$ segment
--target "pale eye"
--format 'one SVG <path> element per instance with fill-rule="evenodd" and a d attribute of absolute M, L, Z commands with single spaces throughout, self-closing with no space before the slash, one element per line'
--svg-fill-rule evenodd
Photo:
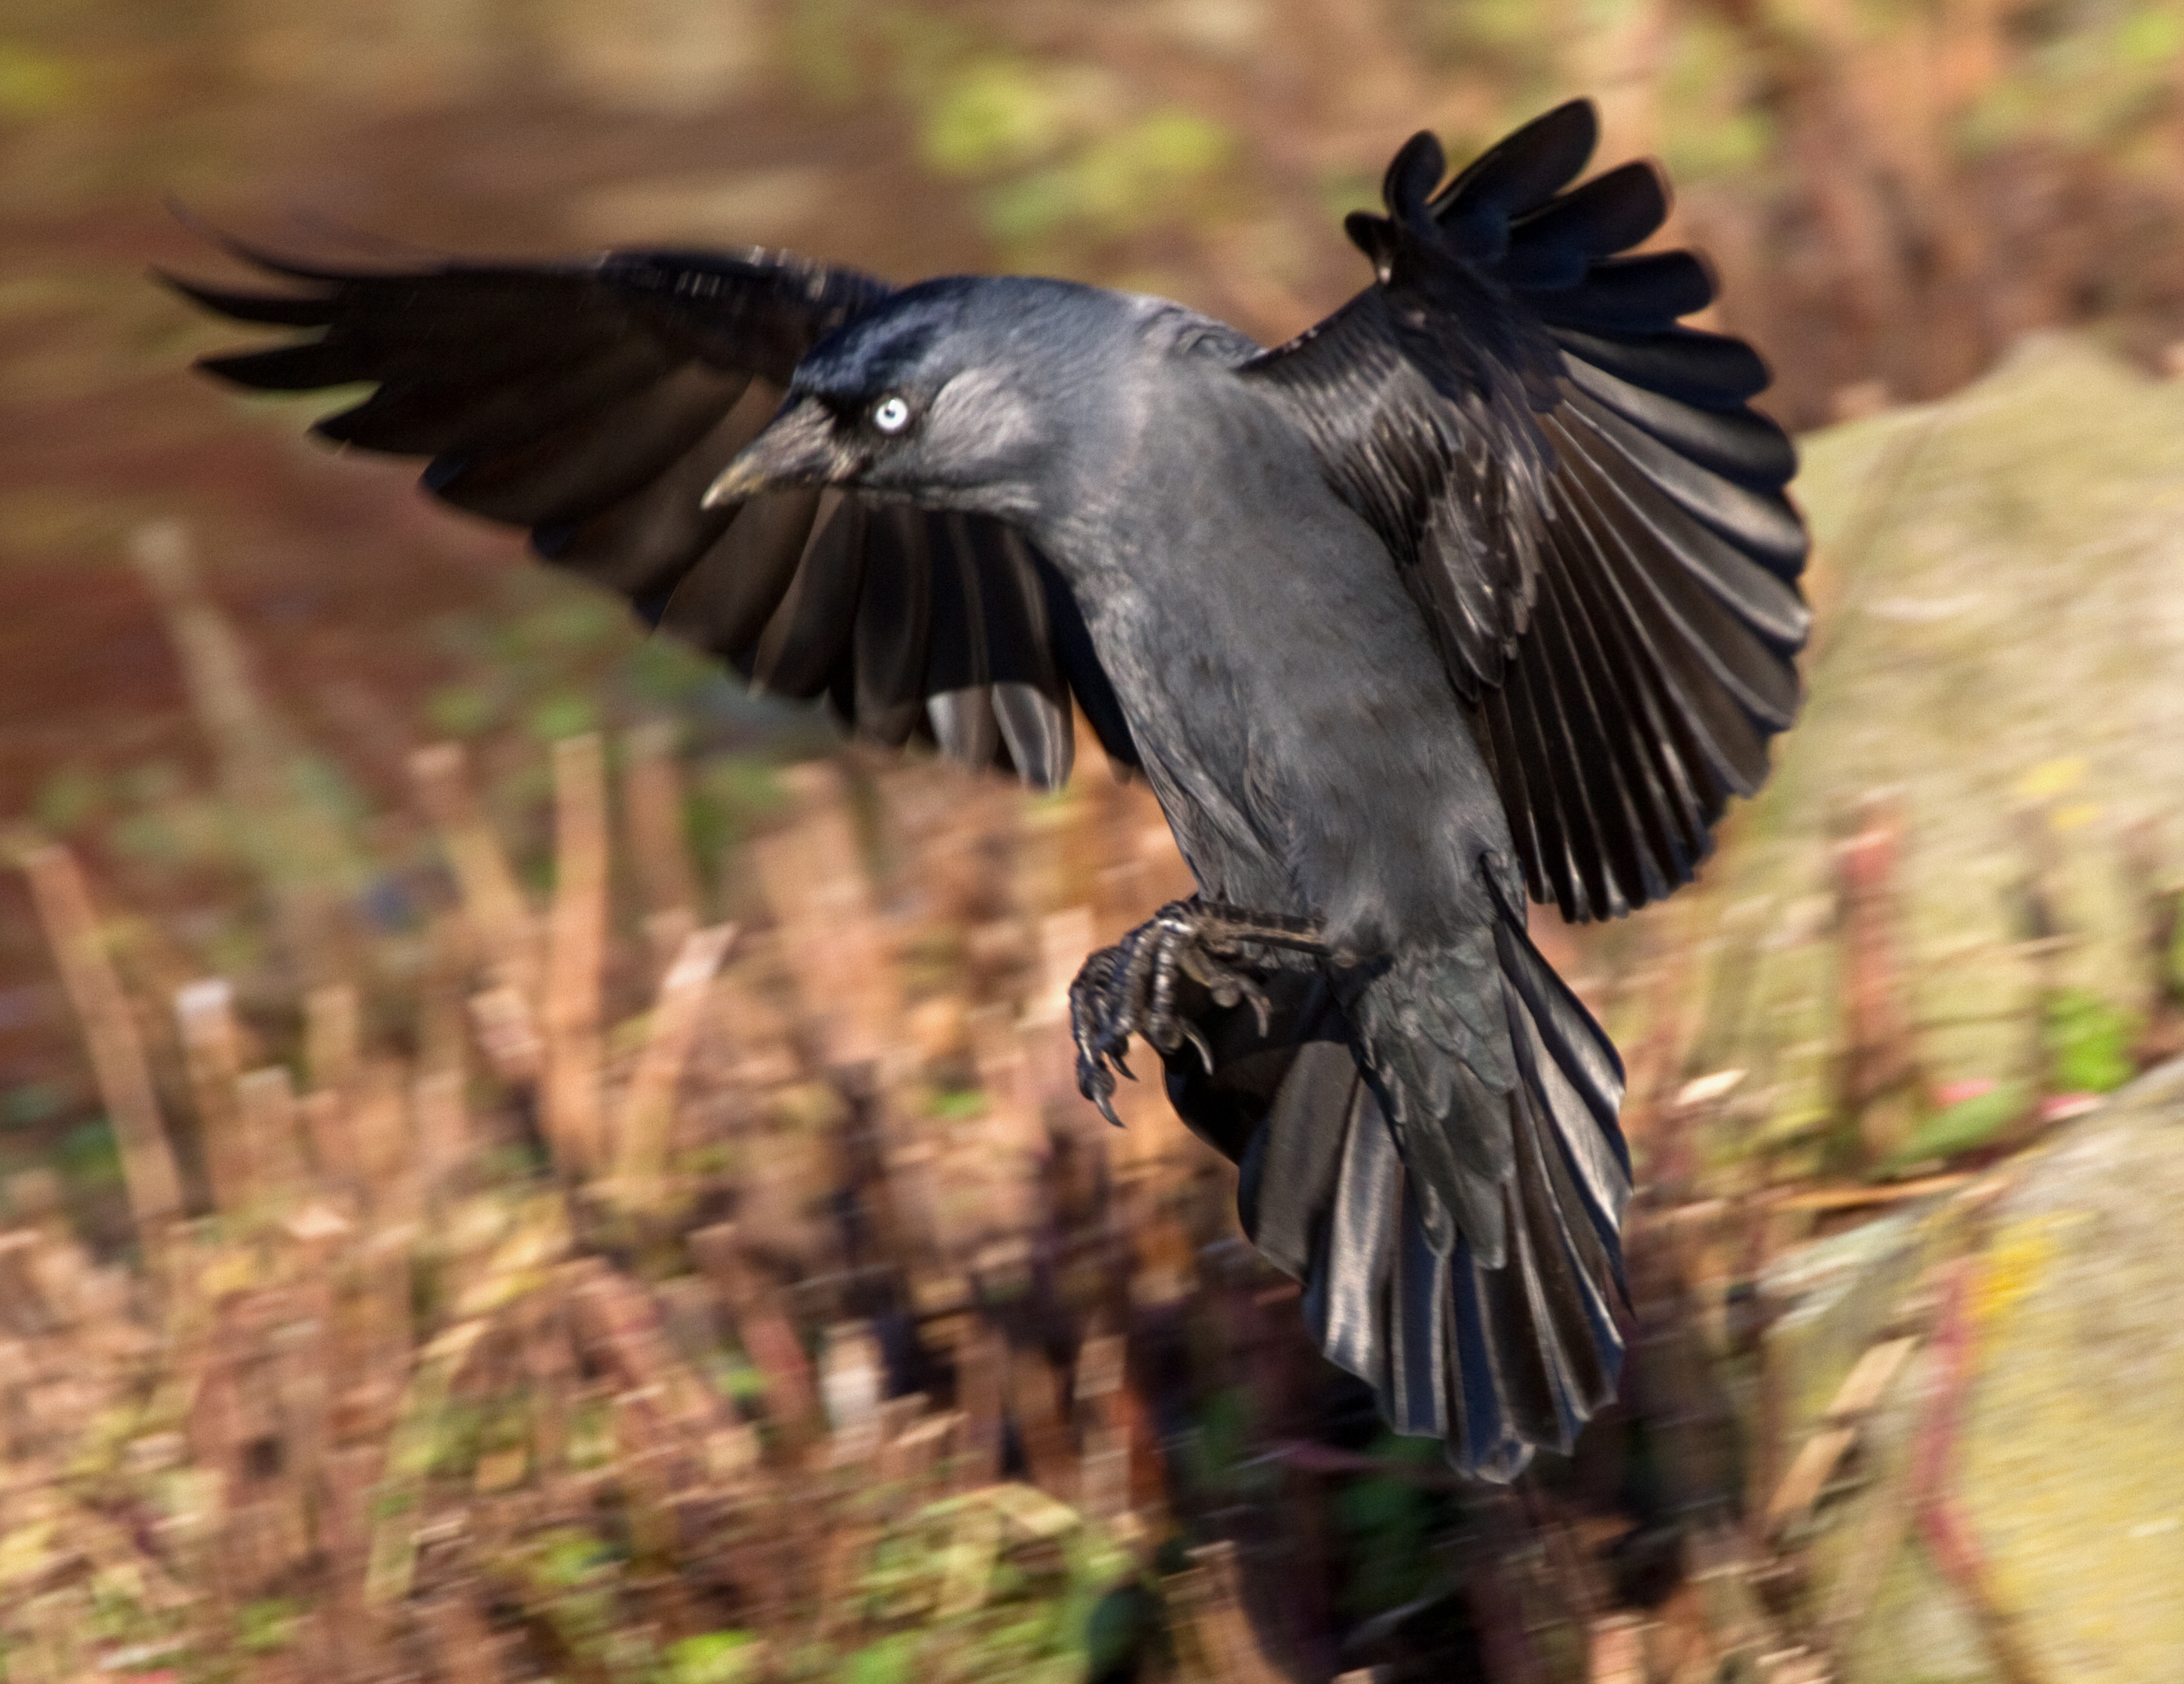
<path fill-rule="evenodd" d="M 874 426 L 883 432 L 892 434 L 900 432 L 909 422 L 911 413 L 908 404 L 900 396 L 889 396 L 882 399 L 874 408 L 872 419 Z"/>

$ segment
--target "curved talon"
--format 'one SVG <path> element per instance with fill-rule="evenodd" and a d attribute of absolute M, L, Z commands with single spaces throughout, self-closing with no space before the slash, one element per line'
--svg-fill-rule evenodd
<path fill-rule="evenodd" d="M 1237 956 L 1237 944 L 1228 940 L 1217 943 L 1201 941 L 1197 953 L 1185 952 L 1182 962 L 1186 971 L 1207 989 L 1217 1004 L 1228 1008 L 1246 1001 L 1251 1005 L 1259 1033 L 1263 1036 L 1270 1030 L 1271 1001 L 1256 981 L 1246 973 L 1212 962 L 1214 955 L 1225 958 Z"/>
<path fill-rule="evenodd" d="M 1206 902 L 1170 902 L 1115 945 L 1089 955 L 1069 990 L 1072 1035 L 1078 1048 L 1078 1088 L 1112 1124 L 1121 1124 L 1112 1103 L 1117 1074 L 1136 1080 L 1124 1055 L 1132 1035 L 1139 1035 L 1166 1056 L 1189 1043 L 1210 1075 L 1217 1066 L 1211 1045 L 1196 1024 L 1175 1011 L 1176 978 L 1185 974 L 1208 990 L 1215 1003 L 1225 1008 L 1248 1001 L 1262 1036 L 1270 1030 L 1272 1009 L 1268 995 L 1251 973 L 1238 967 L 1247 942 L 1323 954 L 1314 928 L 1304 922 Z"/>
<path fill-rule="evenodd" d="M 1118 1128 L 1123 1125 L 1111 1103 L 1115 1085 L 1112 1077 L 1104 1069 L 1089 1068 L 1080 1061 L 1078 1079 L 1080 1094 L 1093 1103 L 1112 1125 Z"/>

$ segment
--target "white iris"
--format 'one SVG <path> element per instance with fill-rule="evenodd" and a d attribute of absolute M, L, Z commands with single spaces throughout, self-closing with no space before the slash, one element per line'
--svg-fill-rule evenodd
<path fill-rule="evenodd" d="M 872 412 L 872 422 L 881 432 L 892 434 L 901 431 L 910 420 L 910 409 L 905 401 L 899 396 L 890 396 L 882 399 Z"/>

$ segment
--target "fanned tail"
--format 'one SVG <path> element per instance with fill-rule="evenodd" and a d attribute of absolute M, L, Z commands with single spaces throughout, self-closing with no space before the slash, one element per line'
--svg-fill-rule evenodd
<path fill-rule="evenodd" d="M 1514 1478 L 1537 1447 L 1567 1452 L 1583 1423 L 1613 1398 L 1624 1345 L 1613 1310 L 1622 1290 L 1620 1224 L 1631 1178 L 1616 1118 L 1624 1082 L 1613 1046 L 1505 909 L 1493 933 L 1498 983 L 1518 1079 L 1505 1096 L 1512 1147 L 1510 1172 L 1499 1185 L 1505 1263 L 1488 1267 L 1461 1230 L 1445 1252 L 1430 1244 L 1426 1183 L 1407 1167 L 1374 1085 L 1362 1073 L 1335 992 L 1317 971 L 1280 970 L 1268 979 L 1277 1009 L 1263 1037 L 1247 1008 L 1206 1009 L 1196 1018 L 1213 1049 L 1216 1068 L 1209 1076 L 1188 1046 L 1167 1064 L 1168 1094 L 1187 1124 L 1240 1165 L 1239 1209 L 1246 1234 L 1269 1260 L 1305 1284 L 1304 1314 L 1323 1354 L 1373 1387 L 1383 1414 L 1397 1432 L 1442 1438 L 1458 1468 L 1494 1481 Z"/>

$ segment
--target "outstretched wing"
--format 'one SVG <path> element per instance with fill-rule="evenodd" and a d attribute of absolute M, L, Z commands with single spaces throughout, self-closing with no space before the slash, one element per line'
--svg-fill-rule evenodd
<path fill-rule="evenodd" d="M 528 267 L 454 264 L 415 272 L 354 272 L 303 265 L 236 247 L 237 254 L 292 284 L 281 293 L 237 292 L 164 276 L 196 303 L 240 321 L 312 331 L 300 342 L 204 360 L 207 371 L 247 388 L 298 392 L 370 382 L 371 395 L 317 423 L 315 432 L 342 444 L 430 458 L 422 482 L 448 504 L 529 531 L 540 556 L 623 593 L 645 620 L 719 655 L 768 693 L 826 699 L 856 731 L 895 745 L 917 735 L 974 764 L 998 764 L 1045 788 L 1060 784 L 1071 768 L 1072 689 L 1112 756 L 1134 762 L 1128 732 L 1072 599 L 1054 568 L 1013 530 L 981 518 L 873 504 L 838 493 L 779 493 L 705 510 L 705 489 L 773 415 L 796 364 L 813 344 L 886 296 L 888 285 L 868 276 L 776 253 L 611 252 L 588 262 Z"/>
<path fill-rule="evenodd" d="M 1714 295 L 1709 271 L 1688 251 L 1618 256 L 1657 231 L 1667 214 L 1665 188 L 1652 166 L 1631 163 L 1569 189 L 1597 140 L 1593 108 L 1581 100 L 1548 112 L 1480 157 L 1444 187 L 1441 149 L 1423 133 L 1398 153 L 1384 184 L 1388 217 L 1353 215 L 1347 231 L 1373 262 L 1379 282 L 1313 330 L 1242 366 L 1290 400 L 1334 485 L 1383 535 L 1429 624 L 1495 775 L 1535 900 L 1553 900 L 1572 921 L 1618 915 L 1690 881 L 1730 794 L 1752 795 L 1767 775 L 1769 739 L 1791 723 L 1801 696 L 1794 664 L 1810 619 L 1796 583 L 1808 550 L 1803 524 L 1782 493 L 1796 466 L 1789 438 L 1747 405 L 1769 376 L 1743 342 L 1677 326 Z"/>

